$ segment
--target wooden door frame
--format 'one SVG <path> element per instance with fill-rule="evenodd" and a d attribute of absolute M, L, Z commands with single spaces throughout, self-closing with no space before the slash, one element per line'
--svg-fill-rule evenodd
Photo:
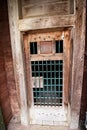
<path fill-rule="evenodd" d="M 55 60 L 63 60 L 63 78 L 64 76 L 63 81 L 63 107 L 64 105 L 68 106 L 69 94 L 69 83 L 70 61 L 70 49 L 71 49 L 70 47 L 71 43 L 70 45 L 71 39 L 70 40 L 71 36 L 71 29 L 67 29 L 64 31 L 56 31 L 56 29 L 53 33 L 50 29 L 50 32 L 41 33 L 38 30 L 37 33 L 33 33 L 33 34 L 30 33 L 24 34 L 23 38 L 24 40 L 23 45 L 25 58 L 26 74 L 27 87 L 28 91 L 28 96 L 29 94 L 28 99 L 29 105 L 31 108 L 34 103 L 33 102 L 32 86 L 31 71 L 32 71 L 31 68 L 31 62 L 30 58 L 31 59 L 33 60 L 37 58 L 37 60 L 41 59 L 42 61 L 43 57 L 43 54 L 42 56 L 38 54 L 37 56 L 35 55 L 30 55 L 30 46 L 30 42 L 34 42 L 35 41 L 40 42 L 40 40 L 44 39 L 46 37 L 46 40 L 44 41 L 51 41 L 53 36 L 55 37 L 55 40 L 63 40 L 63 53 L 60 53 L 56 54 L 55 52 L 55 57 L 53 52 L 53 56 L 52 58 L 52 53 L 50 59 L 50 60 L 54 57 Z M 48 54 L 46 55 L 45 53 L 46 59 L 47 59 Z M 42 34 L 42 38 L 39 39 L 39 38 Z M 36 39 L 38 40 L 35 40 L 35 38 L 36 36 L 37 37 Z M 46 36 L 50 36 L 50 38 L 49 38 Z M 42 31 L 44 32 L 44 30 Z M 58 38 L 57 36 L 58 34 Z"/>
<path fill-rule="evenodd" d="M 30 114 L 28 115 L 31 115 L 31 110 L 32 108 L 34 113 L 34 109 L 33 94 L 32 85 L 31 66 L 31 61 L 35 61 L 35 60 L 37 61 L 38 59 L 38 61 L 43 59 L 43 60 L 48 58 L 49 60 L 49 56 L 47 55 L 51 55 L 50 60 L 54 59 L 57 60 L 63 60 L 63 97 L 62 108 L 66 110 L 67 112 L 68 110 L 67 114 L 68 115 L 68 114 L 70 110 L 69 111 L 69 106 L 68 106 L 70 101 L 69 100 L 69 93 L 70 85 L 69 87 L 70 78 L 69 80 L 70 74 L 70 69 L 73 69 L 71 68 L 70 67 L 70 62 L 72 59 L 71 55 L 70 57 L 71 45 L 71 29 L 69 29 L 71 28 L 59 31 L 55 29 L 55 31 L 52 31 L 50 28 L 50 31 L 46 30 L 41 30 L 41 32 L 37 30 L 37 32 L 32 31 L 33 33 L 26 32 L 23 36 L 23 47 L 25 60 L 26 72 L 25 70 L 26 74 L 26 78 L 28 94 L 28 102 Z M 39 54 L 39 53 L 36 55 L 31 55 L 30 52 L 30 42 L 37 42 L 38 45 L 40 41 L 44 41 L 44 37 L 45 39 L 45 41 L 52 41 L 53 39 L 58 40 L 63 40 L 63 53 L 59 53 L 57 54 L 53 52 L 53 54 Z M 67 117 L 67 118 L 66 122 L 68 123 L 68 116 Z M 31 123 L 31 118 L 32 118 L 34 117 L 29 117 Z M 47 57 L 43 58 L 43 55 Z M 63 125 L 67 123 L 63 123 L 62 123 Z M 49 35 L 50 37 L 50 38 L 48 37 Z"/>
<path fill-rule="evenodd" d="M 33 18 L 23 19 L 19 20 L 20 16 L 19 15 L 18 0 L 7 0 L 8 2 L 8 10 L 9 18 L 10 30 L 11 42 L 13 59 L 14 69 L 16 85 L 16 88 L 18 85 L 20 89 L 21 107 L 21 122 L 23 125 L 27 125 L 29 124 L 28 111 L 27 95 L 25 75 L 25 68 L 23 55 L 22 44 L 23 41 L 21 35 L 23 31 L 48 28 L 64 27 L 72 27 L 73 37 L 73 54 L 72 77 L 71 86 L 72 90 L 70 106 L 71 110 L 71 117 L 70 124 L 69 126 L 73 129 L 74 129 L 78 128 L 79 124 L 80 107 L 81 101 L 82 86 L 83 78 L 83 73 L 84 59 L 85 41 L 85 36 L 86 28 L 85 30 L 86 14 L 86 0 L 76 0 L 75 4 L 78 9 L 77 9 L 75 14 L 73 15 L 69 14 L 71 15 L 64 16 L 66 15 L 58 16 L 53 16 L 45 17 Z M 44 24 L 40 24 L 43 23 L 44 21 Z M 80 67 L 80 71 L 79 69 Z"/>

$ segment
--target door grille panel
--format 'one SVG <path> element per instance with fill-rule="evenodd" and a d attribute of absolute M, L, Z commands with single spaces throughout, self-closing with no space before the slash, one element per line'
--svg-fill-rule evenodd
<path fill-rule="evenodd" d="M 51 106 L 62 106 L 63 92 L 63 61 L 61 60 L 52 61 L 54 60 L 50 61 L 31 61 L 32 74 L 32 78 L 33 82 L 32 83 L 33 89 L 34 105 L 38 105 Z"/>

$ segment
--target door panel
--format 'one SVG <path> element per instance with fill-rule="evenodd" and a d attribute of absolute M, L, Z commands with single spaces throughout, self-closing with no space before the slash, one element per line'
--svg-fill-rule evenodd
<path fill-rule="evenodd" d="M 30 123 L 33 124 L 44 124 L 48 122 L 48 124 L 61 124 L 61 123 L 66 125 L 67 120 L 68 116 L 67 114 L 68 112 L 68 97 L 69 81 L 70 57 L 70 32 L 69 30 L 67 31 L 63 31 L 44 33 L 36 33 L 28 34 L 28 35 L 24 37 L 25 54 L 26 62 L 26 72 L 28 91 L 28 100 L 30 108 L 29 107 L 30 117 Z"/>

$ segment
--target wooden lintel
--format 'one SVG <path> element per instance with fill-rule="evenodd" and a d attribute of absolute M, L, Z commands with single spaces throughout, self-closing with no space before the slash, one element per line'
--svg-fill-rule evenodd
<path fill-rule="evenodd" d="M 18 21 L 18 27 L 20 31 L 25 31 L 39 29 L 53 28 L 62 27 L 71 27 L 75 25 L 75 15 L 64 15 L 60 16 L 56 15 L 55 16 L 51 16 L 39 17 L 35 17 L 24 19 Z"/>

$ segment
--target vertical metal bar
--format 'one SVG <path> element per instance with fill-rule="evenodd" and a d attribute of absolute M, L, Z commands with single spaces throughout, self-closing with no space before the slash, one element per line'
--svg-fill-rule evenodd
<path fill-rule="evenodd" d="M 34 63 L 34 72 L 35 76 L 34 74 L 35 87 L 35 93 L 36 97 L 35 95 L 36 103 L 35 103 L 37 106 L 37 93 L 36 80 L 36 71 L 35 66 L 36 68 L 35 60 Z"/>
<path fill-rule="evenodd" d="M 50 61 L 50 68 L 51 80 L 50 78 L 51 82 L 51 95 L 52 93 L 52 66 L 51 62 L 53 61 Z M 49 98 L 51 98 L 50 102 L 51 106 L 53 105 L 52 102 L 52 96 Z"/>
<path fill-rule="evenodd" d="M 56 77 L 57 79 L 56 74 L 56 61 L 54 61 L 54 79 L 55 91 L 55 107 L 56 105 L 56 86 L 57 88 L 56 83 Z M 58 71 L 58 70 L 57 69 L 57 71 Z"/>
<path fill-rule="evenodd" d="M 62 96 L 63 94 L 63 60 L 62 62 Z M 63 102 L 63 95 L 62 97 L 62 102 Z M 61 103 L 61 104 L 62 104 L 62 103 Z"/>
<path fill-rule="evenodd" d="M 47 85 L 46 83 L 47 93 L 46 91 L 47 95 L 47 98 L 46 96 L 48 103 L 47 101 L 47 105 L 49 105 L 49 101 L 48 94 L 49 96 L 48 92 L 49 94 L 48 89 L 49 91 L 48 86 L 49 88 L 48 81 L 48 64 L 46 60 L 46 79 L 47 83 L 46 81 Z"/>
<path fill-rule="evenodd" d="M 39 98 L 38 96 L 40 104 L 41 107 L 41 94 L 40 87 L 41 89 L 40 84 L 40 71 L 39 60 L 38 63 L 38 74 L 39 86 L 39 90 L 38 94 L 39 92 Z"/>
<path fill-rule="evenodd" d="M 43 92 L 42 90 L 43 94 L 43 104 L 45 102 L 44 95 L 44 68 L 43 70 L 44 66 L 43 61 L 42 62 L 42 70 L 43 82 Z"/>
<path fill-rule="evenodd" d="M 45 77 L 45 73 L 47 72 L 44 72 L 44 67 L 45 69 L 44 65 L 45 65 L 43 60 L 43 69 L 44 79 Z M 44 98 L 44 106 L 45 104 L 45 89 L 43 90 Z M 44 86 L 45 86 L 45 85 L 44 84 Z"/>
<path fill-rule="evenodd" d="M 59 107 L 60 105 L 60 59 L 59 61 Z"/>
<path fill-rule="evenodd" d="M 33 54 L 35 54 L 35 43 L 33 41 Z"/>
<path fill-rule="evenodd" d="M 60 39 L 58 42 L 58 51 L 60 54 Z"/>
<path fill-rule="evenodd" d="M 33 45 L 32 52 L 34 55 L 34 43 L 32 43 Z"/>

